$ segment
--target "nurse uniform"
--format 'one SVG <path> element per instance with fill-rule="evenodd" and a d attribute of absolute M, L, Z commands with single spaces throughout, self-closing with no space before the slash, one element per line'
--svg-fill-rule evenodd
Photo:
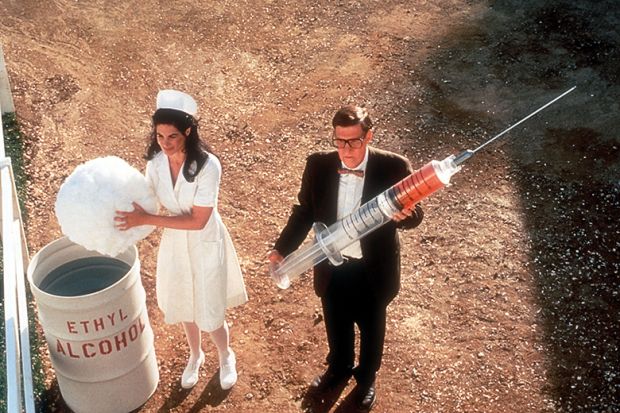
<path fill-rule="evenodd" d="M 225 318 L 225 310 L 247 302 L 247 296 L 241 271 L 232 240 L 217 210 L 218 193 L 221 174 L 221 165 L 216 156 L 209 154 L 205 164 L 192 182 L 188 182 L 181 171 L 173 187 L 167 155 L 160 151 L 146 165 L 146 176 L 161 205 L 172 215 L 190 214 L 193 205 L 214 208 L 210 217 L 203 230 L 181 230 L 165 228 L 161 239 L 157 261 L 156 289 L 158 305 L 164 314 L 166 323 L 195 322 L 200 329 L 207 332 L 215 330 L 223 325 Z"/>

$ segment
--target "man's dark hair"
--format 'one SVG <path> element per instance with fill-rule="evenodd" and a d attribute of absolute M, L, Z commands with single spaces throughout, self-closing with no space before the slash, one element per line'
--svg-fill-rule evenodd
<path fill-rule="evenodd" d="M 360 124 L 364 133 L 371 129 L 373 125 L 366 108 L 353 105 L 348 105 L 339 109 L 334 116 L 332 121 L 332 125 L 334 128 L 338 126 L 345 127 Z"/>

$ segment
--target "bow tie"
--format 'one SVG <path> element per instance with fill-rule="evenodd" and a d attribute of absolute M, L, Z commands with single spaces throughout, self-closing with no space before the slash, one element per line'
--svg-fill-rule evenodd
<path fill-rule="evenodd" d="M 338 168 L 338 173 L 341 174 L 352 174 L 360 178 L 363 178 L 364 176 L 364 171 L 362 170 L 355 170 L 344 168 Z"/>

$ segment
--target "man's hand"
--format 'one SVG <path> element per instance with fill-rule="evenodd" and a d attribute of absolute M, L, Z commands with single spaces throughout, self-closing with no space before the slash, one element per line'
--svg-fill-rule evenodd
<path fill-rule="evenodd" d="M 270 273 L 272 269 L 272 268 L 276 267 L 278 264 L 284 260 L 284 257 L 276 250 L 272 250 L 268 255 L 267 257 L 269 262 L 268 262 Z"/>
<path fill-rule="evenodd" d="M 273 250 L 267 255 L 268 261 L 268 270 L 271 277 L 277 285 L 281 288 L 288 288 L 290 282 L 286 276 L 279 276 L 275 271 L 280 263 L 285 259 L 277 250 Z"/>
<path fill-rule="evenodd" d="M 404 208 L 404 209 L 395 213 L 392 217 L 392 218 L 395 222 L 399 222 L 411 216 L 412 215 L 412 211 L 415 207 L 415 205 L 412 205 L 412 206 L 408 208 Z"/>

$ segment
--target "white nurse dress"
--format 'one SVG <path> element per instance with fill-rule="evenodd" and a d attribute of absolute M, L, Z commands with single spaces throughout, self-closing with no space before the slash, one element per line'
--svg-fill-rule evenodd
<path fill-rule="evenodd" d="M 205 227 L 201 230 L 178 230 L 165 228 L 161 239 L 157 261 L 156 289 L 158 305 L 164 314 L 166 323 L 195 322 L 202 331 L 212 331 L 223 325 L 226 309 L 245 303 L 247 296 L 241 271 L 232 240 L 217 210 L 217 202 L 221 171 L 219 160 L 211 154 L 193 182 L 188 182 L 181 171 L 174 186 L 173 185 L 167 156 L 160 151 L 146 166 L 146 177 L 156 194 L 159 202 L 171 215 L 189 214 L 193 205 L 211 207 L 213 211 Z"/>

